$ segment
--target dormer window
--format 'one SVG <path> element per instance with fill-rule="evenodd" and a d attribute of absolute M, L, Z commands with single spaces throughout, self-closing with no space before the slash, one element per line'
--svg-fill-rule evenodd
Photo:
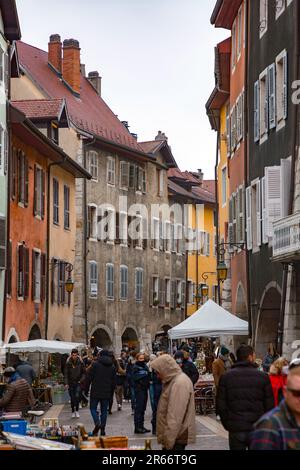
<path fill-rule="evenodd" d="M 54 143 L 58 145 L 59 143 L 59 133 L 58 124 L 52 121 L 49 126 L 48 129 L 48 138 L 52 140 Z"/>

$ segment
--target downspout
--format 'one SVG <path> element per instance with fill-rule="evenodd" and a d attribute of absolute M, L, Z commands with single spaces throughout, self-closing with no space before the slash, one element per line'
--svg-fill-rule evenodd
<path fill-rule="evenodd" d="M 2 327 L 2 339 L 5 343 L 5 328 L 6 322 L 7 300 L 7 287 L 8 283 L 7 274 L 7 270 L 9 257 L 10 235 L 10 198 L 11 186 L 10 182 L 11 162 L 12 153 L 11 149 L 12 145 L 12 136 L 10 118 L 9 108 L 9 104 L 11 97 L 11 67 L 10 60 L 8 60 L 8 93 L 6 111 L 6 116 L 8 144 L 7 179 L 7 200 L 6 223 L 6 266 L 4 287 L 3 304 Z M 7 53 L 10 58 L 11 47 L 8 43 Z"/>
<path fill-rule="evenodd" d="M 46 251 L 46 268 L 47 266 L 46 273 L 46 304 L 45 327 L 45 338 L 47 341 L 48 337 L 49 312 L 49 293 L 50 271 L 50 196 L 51 192 L 50 188 L 51 182 L 51 168 L 55 166 L 60 166 L 64 164 L 67 158 L 65 158 L 58 162 L 54 162 L 48 165 L 47 186 L 47 228 Z"/>
<path fill-rule="evenodd" d="M 292 166 L 291 182 L 289 206 L 289 215 L 293 215 L 294 203 L 295 179 L 299 140 L 298 133 L 298 123 L 299 115 L 298 111 L 299 105 L 294 104 L 293 111 L 293 120 L 294 126 L 293 130 L 292 153 Z M 279 354 L 282 355 L 283 349 L 284 324 L 285 316 L 285 310 L 287 294 L 287 288 L 289 269 L 289 265 L 285 263 L 283 265 L 282 288 L 282 293 L 279 324 L 278 327 L 278 344 Z M 295 43 L 294 72 L 294 80 L 298 80 L 299 60 L 299 46 L 298 44 L 300 36 L 299 14 L 299 1 L 294 2 L 295 13 L 294 18 L 295 36 L 294 45 Z"/>
<path fill-rule="evenodd" d="M 244 150 L 244 171 L 245 191 L 248 184 L 249 168 L 248 156 L 249 154 L 249 138 L 248 127 L 249 123 L 248 114 L 248 76 L 249 54 L 249 32 L 250 30 L 249 25 L 249 21 L 250 17 L 249 12 L 250 5 L 248 0 L 245 0 L 245 12 L 246 16 L 245 25 L 246 30 L 245 33 L 245 81 L 244 104 L 244 121 L 245 125 L 244 134 L 245 141 Z M 252 345 L 253 341 L 253 320 L 251 298 L 250 264 L 250 253 L 247 249 L 247 242 L 246 231 L 244 231 L 245 237 L 245 242 L 246 250 L 245 254 L 246 262 L 246 274 L 247 296 L 248 325 L 248 334 Z"/>
<path fill-rule="evenodd" d="M 216 244 L 217 248 L 216 252 L 217 256 L 217 267 L 219 266 L 220 262 L 220 247 L 219 242 L 220 238 L 219 233 L 219 200 L 218 179 L 218 175 L 219 153 L 219 147 L 220 137 L 221 133 L 219 128 L 217 133 L 216 154 L 215 175 L 215 183 L 216 205 L 216 218 L 215 216 L 216 222 Z M 218 283 L 218 299 L 219 305 L 222 305 L 221 294 L 220 282 L 219 277 L 217 277 Z"/>

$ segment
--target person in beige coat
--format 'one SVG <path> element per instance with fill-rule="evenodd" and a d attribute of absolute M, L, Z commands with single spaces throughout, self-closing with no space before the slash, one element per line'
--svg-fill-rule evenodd
<path fill-rule="evenodd" d="M 151 364 L 152 369 L 155 370 L 163 385 L 162 393 L 159 401 L 157 413 L 157 436 L 158 442 L 166 450 L 184 450 L 187 445 L 196 442 L 195 421 L 195 405 L 193 384 L 189 378 L 181 369 L 174 359 L 168 355 L 163 355 L 153 361 Z"/>

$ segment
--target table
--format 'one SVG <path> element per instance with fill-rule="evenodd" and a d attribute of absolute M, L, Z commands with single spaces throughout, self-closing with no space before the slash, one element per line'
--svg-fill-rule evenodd
<path fill-rule="evenodd" d="M 40 387 L 36 387 L 38 388 L 33 388 L 33 392 L 34 396 L 39 402 L 48 403 L 52 403 L 52 391 L 51 387 L 45 387 L 47 388 Z"/>

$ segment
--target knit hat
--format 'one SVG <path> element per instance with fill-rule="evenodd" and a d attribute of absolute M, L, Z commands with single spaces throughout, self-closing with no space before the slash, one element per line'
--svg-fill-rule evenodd
<path fill-rule="evenodd" d="M 220 350 L 220 354 L 223 356 L 228 355 L 230 351 L 224 346 L 221 346 Z"/>

